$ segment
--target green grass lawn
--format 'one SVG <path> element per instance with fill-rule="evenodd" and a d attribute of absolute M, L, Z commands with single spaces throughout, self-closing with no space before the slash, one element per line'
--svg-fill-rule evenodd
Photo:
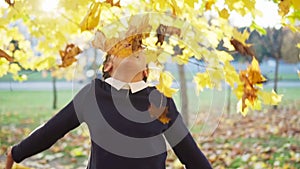
<path fill-rule="evenodd" d="M 58 91 L 58 99 L 57 110 L 52 110 L 52 102 L 53 96 L 51 91 L 0 91 L 0 125 L 15 124 L 13 125 L 23 124 L 22 121 L 27 120 L 29 121 L 26 123 L 35 124 L 39 124 L 43 121 L 50 117 L 70 101 L 76 93 L 71 91 Z M 194 90 L 189 90 L 188 94 L 189 96 L 189 108 L 191 113 L 214 111 L 215 110 L 222 111 L 226 107 L 227 101 L 227 94 L 225 91 L 209 90 L 205 90 L 198 95 L 196 94 Z M 300 100 L 300 92 L 299 88 L 290 88 L 280 89 L 279 93 L 284 95 L 282 102 L 280 106 L 285 106 L 289 105 L 294 106 L 300 106 L 296 102 Z M 234 114 L 237 101 L 236 97 L 231 93 L 231 112 Z M 180 93 L 177 93 L 174 98 L 178 108 L 180 111 Z M 270 91 L 272 89 L 266 89 Z"/>
<path fill-rule="evenodd" d="M 24 124 L 28 127 L 31 128 L 41 123 L 50 117 L 71 100 L 73 95 L 71 91 L 58 91 L 58 100 L 57 105 L 59 109 L 54 111 L 52 108 L 53 96 L 51 91 L 0 91 L 0 125 L 7 125 L 11 124 L 13 125 Z"/>

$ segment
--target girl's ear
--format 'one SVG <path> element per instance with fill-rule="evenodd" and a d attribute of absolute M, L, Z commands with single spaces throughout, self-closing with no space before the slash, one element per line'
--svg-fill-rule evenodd
<path fill-rule="evenodd" d="M 111 61 L 115 58 L 114 57 L 112 54 L 110 57 L 109 55 L 109 59 L 108 57 L 106 63 L 105 61 L 103 72 L 110 72 L 111 71 L 113 67 L 113 63 L 112 62 L 114 61 Z"/>
<path fill-rule="evenodd" d="M 148 68 L 144 70 L 143 69 L 143 73 L 144 77 L 148 77 L 149 73 L 149 69 Z"/>
<path fill-rule="evenodd" d="M 104 68 L 104 72 L 108 72 L 112 70 L 113 65 L 111 61 L 110 61 L 106 63 L 105 62 Z"/>

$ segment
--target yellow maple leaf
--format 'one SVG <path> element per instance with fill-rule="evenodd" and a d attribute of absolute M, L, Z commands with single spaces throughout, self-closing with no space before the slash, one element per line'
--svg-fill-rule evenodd
<path fill-rule="evenodd" d="M 241 99 L 242 101 L 241 106 L 242 104 L 241 112 L 245 112 L 244 111 L 248 106 L 247 102 L 248 102 L 254 106 L 255 106 L 255 102 L 257 101 L 258 97 L 257 98 L 257 93 L 259 90 L 257 85 L 259 85 L 266 80 L 261 74 L 260 70 L 259 65 L 255 57 L 253 57 L 251 65 L 248 66 L 247 70 L 240 71 L 240 76 L 239 76 L 243 86 L 242 85 L 243 90 L 243 94 Z"/>
<path fill-rule="evenodd" d="M 278 13 L 282 16 L 284 16 L 289 13 L 291 4 L 291 0 L 281 0 L 278 6 L 279 8 Z"/>
<path fill-rule="evenodd" d="M 234 84 L 239 82 L 239 76 L 234 67 L 231 65 L 229 61 L 228 61 L 226 62 L 225 62 L 224 66 L 225 78 L 226 82 L 232 87 L 234 87 Z"/>
<path fill-rule="evenodd" d="M 297 48 L 300 48 L 300 43 L 298 43 L 297 46 Z"/>
<path fill-rule="evenodd" d="M 266 77 L 265 79 L 261 74 L 261 71 L 260 70 L 258 61 L 257 61 L 254 56 L 251 63 L 251 65 L 248 69 L 248 78 L 252 84 L 258 84 L 262 83 L 266 81 Z"/>
<path fill-rule="evenodd" d="M 263 102 L 265 103 L 263 104 L 273 105 L 277 105 L 281 102 L 283 95 L 278 95 L 273 89 L 272 92 L 259 91 L 258 94 Z"/>
<path fill-rule="evenodd" d="M 248 39 L 250 34 L 247 30 L 246 28 L 243 33 L 239 32 L 237 29 L 233 29 L 233 38 L 237 40 L 245 46 L 248 46 L 248 44 L 246 44 L 246 40 Z"/>
<path fill-rule="evenodd" d="M 300 70 L 297 70 L 298 76 L 300 79 Z"/>
<path fill-rule="evenodd" d="M 172 9 L 172 14 L 176 16 L 183 14 L 182 13 L 182 9 L 180 8 L 175 0 L 171 0 L 170 5 Z"/>
<path fill-rule="evenodd" d="M 9 72 L 13 74 L 17 74 L 21 69 L 18 64 L 14 63 L 12 63 L 11 65 L 10 63 Z"/>
<path fill-rule="evenodd" d="M 56 66 L 56 58 L 54 57 L 41 57 L 37 58 L 34 62 L 34 68 L 39 71 L 43 70 L 47 70 Z"/>
<path fill-rule="evenodd" d="M 80 27 L 82 32 L 86 30 L 91 30 L 93 29 L 98 25 L 100 17 L 101 9 L 101 3 L 99 2 L 93 2 L 90 7 L 89 11 L 88 12 L 80 24 Z"/>
<path fill-rule="evenodd" d="M 162 93 L 167 97 L 172 97 L 173 94 L 179 90 L 177 89 L 171 88 L 172 82 L 173 84 L 173 79 L 171 74 L 170 73 L 165 71 L 160 74 L 159 83 L 160 84 L 156 85 L 157 90 L 158 90 Z"/>
<path fill-rule="evenodd" d="M 293 5 L 296 10 L 300 10 L 300 1 L 298 0 L 291 0 Z"/>
<path fill-rule="evenodd" d="M 224 8 L 220 11 L 219 12 L 220 17 L 225 18 L 223 19 L 228 19 L 230 15 L 227 9 Z"/>
<path fill-rule="evenodd" d="M 205 5 L 205 10 L 211 10 L 213 4 L 214 5 L 216 2 L 216 0 L 208 0 Z"/>
<path fill-rule="evenodd" d="M 8 62 L 5 58 L 1 58 L 0 56 L 0 77 L 1 77 L 7 74 L 7 73 L 9 69 L 9 60 Z"/>
<path fill-rule="evenodd" d="M 212 89 L 213 87 L 212 80 L 209 74 L 207 73 L 209 72 L 204 72 L 206 73 L 197 73 L 195 77 L 194 78 L 194 82 L 196 83 L 197 89 L 198 92 L 203 91 L 203 89 L 207 87 Z"/>
<path fill-rule="evenodd" d="M 246 116 L 249 110 L 249 108 L 247 107 L 243 108 L 242 104 L 243 106 L 242 101 L 243 103 L 242 99 L 240 99 L 237 104 L 237 108 L 236 106 L 237 112 L 239 112 L 244 116 Z"/>
<path fill-rule="evenodd" d="M 192 8 L 194 8 L 194 4 L 198 2 L 198 0 L 184 0 L 184 3 L 191 7 Z"/>

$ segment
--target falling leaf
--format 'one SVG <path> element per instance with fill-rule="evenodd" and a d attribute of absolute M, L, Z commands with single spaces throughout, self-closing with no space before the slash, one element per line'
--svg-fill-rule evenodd
<path fill-rule="evenodd" d="M 34 66 L 33 67 L 37 70 L 39 71 L 44 70 L 50 69 L 56 66 L 56 58 L 54 57 L 40 57 L 36 59 L 34 63 Z"/>
<path fill-rule="evenodd" d="M 0 58 L 5 58 L 7 61 L 12 62 L 14 61 L 13 57 L 9 56 L 6 52 L 0 49 Z"/>
<path fill-rule="evenodd" d="M 224 66 L 225 78 L 226 82 L 232 87 L 234 87 L 234 84 L 238 82 L 239 80 L 239 76 L 234 67 L 235 66 L 232 66 L 229 62 L 228 60 L 227 62 L 225 62 Z"/>
<path fill-rule="evenodd" d="M 58 66 L 61 67 L 67 67 L 71 65 L 72 63 L 77 61 L 78 60 L 74 57 L 77 55 L 82 52 L 80 48 L 79 47 L 74 45 L 75 44 L 68 44 L 63 52 L 61 49 L 59 52 L 62 60 L 62 64 Z"/>
<path fill-rule="evenodd" d="M 266 29 L 261 26 L 257 24 L 253 21 L 250 27 L 252 30 L 256 30 L 258 32 L 262 35 L 266 35 L 267 32 Z"/>
<path fill-rule="evenodd" d="M 213 86 L 212 81 L 210 76 L 208 72 L 203 72 L 205 73 L 197 73 L 195 77 L 194 78 L 194 82 L 196 83 L 197 89 L 198 92 L 203 91 L 203 89 L 207 87 L 207 88 L 211 88 L 212 90 Z"/>
<path fill-rule="evenodd" d="M 115 37 L 111 38 L 107 38 L 107 37 L 102 31 L 98 30 L 95 35 L 95 38 L 92 43 L 94 47 L 99 48 L 105 52 L 106 52 L 111 55 L 115 55 L 119 57 L 127 57 L 143 48 L 142 40 L 150 36 L 151 26 L 149 23 L 149 15 L 144 15 L 142 16 L 134 16 L 130 17 L 130 18 L 127 24 L 128 24 L 128 28 L 126 32 L 121 33 L 118 38 Z"/>
<path fill-rule="evenodd" d="M 251 63 L 252 64 L 248 66 L 247 70 L 240 71 L 240 75 L 239 75 L 241 82 L 242 80 L 243 85 L 242 90 L 243 88 L 243 93 L 241 102 L 242 106 L 241 111 L 243 113 L 245 109 L 248 105 L 247 106 L 247 101 L 254 106 L 257 99 L 258 98 L 257 93 L 259 91 L 256 85 L 260 84 L 266 81 L 266 80 L 261 74 L 261 73 L 258 62 L 255 58 L 254 56 Z"/>
<path fill-rule="evenodd" d="M 184 4 L 185 3 L 192 8 L 194 8 L 194 4 L 198 2 L 198 0 L 184 0 Z"/>
<path fill-rule="evenodd" d="M 171 88 L 171 86 L 173 82 L 173 80 L 171 74 L 167 72 L 163 72 L 160 74 L 159 83 L 160 84 L 156 85 L 156 88 L 167 97 L 172 97 L 173 94 L 179 90 L 177 89 Z"/>
<path fill-rule="evenodd" d="M 230 15 L 227 9 L 224 8 L 220 11 L 219 12 L 220 17 L 225 18 L 223 19 L 228 19 Z"/>
<path fill-rule="evenodd" d="M 106 52 L 106 38 L 105 34 L 101 31 L 97 30 L 95 34 L 95 37 L 93 41 L 92 40 L 92 45 L 96 48 L 102 49 L 101 50 Z"/>
<path fill-rule="evenodd" d="M 106 3 L 109 3 L 113 8 L 113 6 L 120 7 L 121 8 L 120 4 L 120 0 L 115 3 L 114 4 L 114 0 L 105 0 Z"/>
<path fill-rule="evenodd" d="M 279 8 L 279 10 L 278 11 L 281 16 L 284 16 L 289 13 L 291 4 L 291 0 L 281 0 L 278 6 Z"/>
<path fill-rule="evenodd" d="M 300 1 L 298 0 L 291 0 L 293 5 L 296 10 L 300 10 Z"/>
<path fill-rule="evenodd" d="M 175 16 L 180 15 L 182 13 L 180 7 L 178 6 L 176 1 L 175 0 L 171 0 L 170 5 L 172 8 L 172 14 Z"/>
<path fill-rule="evenodd" d="M 171 120 L 168 116 L 167 118 L 168 108 L 169 107 L 157 107 L 153 104 L 151 102 L 151 105 L 150 105 L 148 110 L 151 116 L 152 117 L 156 118 L 161 122 L 164 124 L 170 123 L 168 122 Z"/>
<path fill-rule="evenodd" d="M 248 78 L 252 84 L 260 84 L 266 81 L 266 80 L 262 75 L 260 70 L 258 61 L 257 61 L 254 56 L 251 63 L 251 65 L 248 69 Z"/>
<path fill-rule="evenodd" d="M 246 40 L 249 38 L 250 34 L 246 28 L 242 33 L 237 30 L 238 29 L 233 29 L 232 39 L 234 39 L 238 41 L 244 45 L 242 46 L 247 46 Z"/>
<path fill-rule="evenodd" d="M 297 70 L 298 77 L 300 78 L 300 70 Z"/>
<path fill-rule="evenodd" d="M 176 36 L 180 37 L 181 31 L 181 29 L 176 27 L 163 25 L 164 24 L 160 24 L 158 28 L 156 30 L 158 40 L 157 41 L 155 45 L 158 45 L 159 42 L 161 46 L 162 45 L 165 37 L 167 35 L 178 35 Z"/>
<path fill-rule="evenodd" d="M 230 42 L 234 47 L 236 51 L 237 51 L 241 54 L 247 56 L 247 55 L 251 57 L 254 56 L 255 56 L 255 54 L 251 48 L 251 45 L 243 45 L 242 43 L 235 39 L 231 39 Z"/>
<path fill-rule="evenodd" d="M 262 99 L 264 103 L 264 104 L 273 105 L 278 105 L 280 103 L 283 96 L 284 95 L 278 95 L 273 89 L 272 92 L 259 91 L 258 94 Z"/>
<path fill-rule="evenodd" d="M 206 10 L 211 10 L 212 8 L 212 4 L 213 6 L 216 2 L 216 0 L 208 0 L 205 5 L 205 10 L 208 11 Z"/>
<path fill-rule="evenodd" d="M 80 27 L 82 32 L 86 30 L 91 30 L 93 29 L 98 25 L 100 17 L 101 9 L 101 3 L 99 2 L 93 2 L 90 7 L 89 11 L 88 12 L 80 24 Z"/>

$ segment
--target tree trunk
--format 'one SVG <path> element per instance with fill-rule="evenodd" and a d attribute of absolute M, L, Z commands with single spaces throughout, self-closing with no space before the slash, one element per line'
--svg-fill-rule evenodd
<path fill-rule="evenodd" d="M 274 57 L 276 58 L 275 70 L 274 77 L 274 90 L 277 94 L 277 89 L 278 77 L 279 63 L 279 56 Z M 272 108 L 277 109 L 277 105 L 273 105 L 275 106 Z"/>
<path fill-rule="evenodd" d="M 188 108 L 188 104 L 187 87 L 185 73 L 184 66 L 182 65 L 178 65 L 179 76 L 180 80 L 181 99 L 181 103 L 182 107 L 181 112 L 183 116 L 184 121 L 188 127 L 189 125 L 189 119 Z"/>
<path fill-rule="evenodd" d="M 57 94 L 56 81 L 56 77 L 52 77 L 52 81 L 53 91 L 53 104 L 52 108 L 55 109 L 57 108 Z"/>
<path fill-rule="evenodd" d="M 230 114 L 231 104 L 231 86 L 228 86 L 228 90 L 226 91 L 228 91 L 227 100 L 227 109 L 226 107 L 227 111 L 227 114 Z"/>

